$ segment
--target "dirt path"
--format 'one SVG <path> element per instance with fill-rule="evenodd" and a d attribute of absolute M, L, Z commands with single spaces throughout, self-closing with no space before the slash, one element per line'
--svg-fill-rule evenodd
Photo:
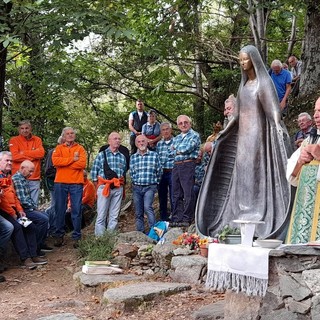
<path fill-rule="evenodd" d="M 80 319 L 108 320 L 143 319 L 149 320 L 186 319 L 192 319 L 191 314 L 202 306 L 224 298 L 222 295 L 207 292 L 201 287 L 193 286 L 192 290 L 156 300 L 151 302 L 142 309 L 135 312 L 127 314 L 121 311 L 107 312 L 105 305 L 99 303 L 103 293 L 100 288 L 95 291 L 88 289 L 81 291 L 73 279 L 73 274 L 81 269 L 81 265 L 77 259 L 76 250 L 72 248 L 72 242 L 68 237 L 66 245 L 47 254 L 48 264 L 35 270 L 28 270 L 13 265 L 3 274 L 8 281 L 0 284 L 0 320 L 16 319 L 33 320 L 46 316 L 61 313 L 72 313 Z M 129 214 L 121 222 L 121 229 L 125 231 L 132 231 L 135 226 L 131 222 L 133 217 Z M 161 281 L 170 281 L 170 279 L 157 279 Z M 52 245 L 50 239 L 48 245 Z"/>

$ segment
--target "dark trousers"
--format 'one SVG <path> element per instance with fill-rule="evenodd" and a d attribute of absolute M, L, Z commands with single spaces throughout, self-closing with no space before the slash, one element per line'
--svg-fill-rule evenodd
<path fill-rule="evenodd" d="M 161 178 L 158 188 L 158 193 L 160 209 L 160 217 L 162 221 L 167 221 L 169 220 L 168 207 L 168 195 L 169 193 L 170 206 L 172 211 L 173 206 L 172 195 L 172 171 L 164 171 Z"/>
<path fill-rule="evenodd" d="M 25 210 L 25 211 L 27 218 L 31 220 L 36 227 L 37 248 L 38 252 L 39 252 L 46 239 L 49 225 L 49 218 L 45 213 L 45 212 L 34 210 Z"/>
<path fill-rule="evenodd" d="M 21 225 L 10 215 L 2 211 L 1 210 L 0 214 L 12 224 L 14 228 L 11 238 L 13 245 L 21 260 L 24 260 L 28 258 L 37 256 L 37 246 L 36 231 L 36 227 L 34 223 L 32 223 L 26 228 Z"/>
<path fill-rule="evenodd" d="M 172 185 L 173 201 L 172 222 L 186 222 L 191 223 L 194 219 L 194 209 L 195 197 L 193 189 L 194 184 L 195 168 L 195 162 L 187 162 L 179 164 L 175 164 L 172 173 Z"/>
<path fill-rule="evenodd" d="M 135 144 L 136 135 L 130 135 L 130 143 L 131 151 L 131 155 L 137 152 L 137 148 Z"/>

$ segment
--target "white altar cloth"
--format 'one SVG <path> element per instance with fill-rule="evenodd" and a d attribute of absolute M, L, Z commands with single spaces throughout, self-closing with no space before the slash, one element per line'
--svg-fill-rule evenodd
<path fill-rule="evenodd" d="M 237 292 L 243 292 L 250 296 L 264 296 L 266 292 L 268 284 L 269 258 L 269 252 L 271 249 L 256 247 L 251 247 L 240 245 L 229 245 L 213 243 L 209 245 L 208 264 L 208 270 L 206 282 L 206 286 L 218 291 L 222 291 L 229 289 Z"/>

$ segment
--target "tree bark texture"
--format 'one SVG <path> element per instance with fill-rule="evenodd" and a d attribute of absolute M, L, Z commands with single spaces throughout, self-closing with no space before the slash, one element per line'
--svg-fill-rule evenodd
<path fill-rule="evenodd" d="M 319 95 L 320 91 L 319 87 L 320 69 L 320 54 L 319 56 L 320 48 L 320 30 L 319 26 L 320 16 L 320 4 L 318 0 L 309 0 L 307 4 L 306 24 L 305 31 L 305 39 L 304 43 L 302 59 L 303 63 L 302 71 L 300 83 L 300 97 L 306 97 L 311 98 Z"/>

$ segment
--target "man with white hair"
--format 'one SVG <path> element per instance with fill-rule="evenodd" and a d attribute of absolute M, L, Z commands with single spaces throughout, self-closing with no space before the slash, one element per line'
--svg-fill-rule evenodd
<path fill-rule="evenodd" d="M 193 222 L 194 218 L 195 197 L 193 189 L 195 178 L 195 172 L 196 160 L 198 156 L 200 148 L 200 143 L 201 143 L 199 134 L 191 128 L 191 119 L 185 115 L 179 115 L 176 122 L 181 133 L 173 139 L 173 149 L 175 154 L 172 175 L 173 205 L 172 218 L 172 226 L 188 226 Z"/>
<path fill-rule="evenodd" d="M 300 130 L 297 132 L 296 133 L 294 137 L 294 143 L 296 148 L 299 148 L 303 140 L 305 140 L 310 134 L 310 132 L 312 128 L 313 120 L 312 122 L 312 117 L 307 112 L 303 112 L 298 115 L 298 119 L 297 120 Z"/>
<path fill-rule="evenodd" d="M 54 189 L 56 202 L 55 203 L 56 220 L 55 221 L 55 235 L 56 240 L 54 244 L 57 247 L 62 246 L 64 242 L 65 228 L 65 216 L 67 205 L 68 195 L 70 195 L 71 207 L 71 216 L 74 229 L 72 233 L 73 244 L 74 248 L 78 247 L 78 242 L 81 238 L 81 219 L 82 221 L 81 208 L 84 179 L 83 171 L 86 166 L 86 160 L 87 158 L 85 149 L 79 144 L 75 142 L 76 136 L 75 130 L 70 127 L 65 127 L 62 131 L 61 135 L 65 142 L 57 146 L 53 152 L 52 157 L 53 164 L 56 168 L 55 184 Z"/>
<path fill-rule="evenodd" d="M 280 60 L 273 60 L 271 64 L 271 70 L 272 68 L 271 76 L 277 92 L 280 104 L 280 108 L 282 112 L 283 115 L 286 115 L 287 111 L 287 102 L 289 94 L 290 94 L 291 88 L 292 77 L 290 72 L 289 71 L 284 69 Z"/>

